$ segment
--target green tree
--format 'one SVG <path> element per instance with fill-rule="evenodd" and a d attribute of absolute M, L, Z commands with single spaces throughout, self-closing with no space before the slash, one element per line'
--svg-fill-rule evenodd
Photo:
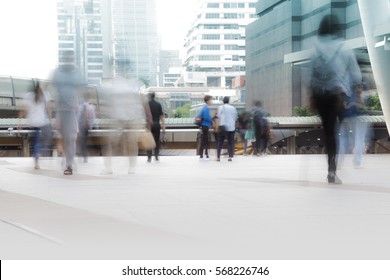
<path fill-rule="evenodd" d="M 378 94 L 374 95 L 372 95 L 367 98 L 366 103 L 367 106 L 369 110 L 373 110 L 382 111 L 382 109 L 380 101 Z"/>
<path fill-rule="evenodd" d="M 298 117 L 299 116 L 304 117 L 309 116 L 313 116 L 314 114 L 310 109 L 308 106 L 304 107 L 302 107 L 296 106 L 295 108 L 294 106 L 294 111 Z"/>
<path fill-rule="evenodd" d="M 181 107 L 176 108 L 175 112 L 173 117 L 176 118 L 186 118 L 190 117 L 190 112 L 191 104 L 187 104 Z"/>

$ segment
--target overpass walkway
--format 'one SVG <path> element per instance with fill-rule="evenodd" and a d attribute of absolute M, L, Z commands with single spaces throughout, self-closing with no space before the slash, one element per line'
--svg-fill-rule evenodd
<path fill-rule="evenodd" d="M 33 170 L 33 158 L 0 158 L 0 259 L 350 259 L 390 259 L 390 171 L 390 155 L 366 155 L 363 169 L 354 169 L 348 155 L 339 173 L 344 185 L 330 185 L 326 183 L 326 161 L 324 155 L 271 155 L 262 157 L 236 156 L 233 162 L 200 161 L 194 156 L 162 157 L 160 162 L 146 163 L 146 157 L 139 157 L 136 174 L 127 174 L 127 158 L 119 157 L 113 159 L 114 174 L 110 175 L 100 175 L 104 160 L 100 157 L 90 157 L 88 163 L 78 163 L 76 173 L 72 176 L 63 176 L 61 170 L 61 160 L 57 158 L 42 158 L 40 170 Z"/>

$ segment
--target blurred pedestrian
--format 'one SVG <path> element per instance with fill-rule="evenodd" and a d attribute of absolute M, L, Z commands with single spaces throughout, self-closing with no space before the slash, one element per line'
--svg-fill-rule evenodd
<path fill-rule="evenodd" d="M 251 113 L 248 111 L 246 110 L 238 116 L 237 125 L 238 123 L 238 132 L 240 136 L 243 143 L 243 155 L 246 156 L 247 154 L 247 148 L 248 140 L 245 136 L 249 128 L 251 119 Z"/>
<path fill-rule="evenodd" d="M 87 143 L 88 143 L 89 130 L 93 128 L 95 120 L 95 107 L 89 101 L 89 93 L 87 90 L 84 94 L 82 104 L 80 104 L 79 109 L 78 121 L 79 127 L 79 133 L 78 135 L 80 151 L 84 163 L 88 162 L 88 147 Z"/>
<path fill-rule="evenodd" d="M 34 130 L 32 140 L 33 144 L 34 168 L 40 170 L 39 159 L 42 147 L 48 145 L 51 138 L 52 129 L 50 124 L 51 114 L 51 110 L 49 104 L 49 97 L 48 93 L 43 91 L 38 81 L 33 91 L 26 93 L 23 100 L 23 107 L 19 114 L 19 118 L 26 118 L 30 127 Z"/>
<path fill-rule="evenodd" d="M 83 85 L 82 76 L 74 64 L 74 56 L 73 52 L 69 52 L 64 59 L 64 63 L 59 66 L 54 72 L 52 79 L 52 82 L 57 91 L 56 106 L 56 118 L 57 128 L 60 134 L 63 152 L 65 156 L 65 166 L 64 175 L 73 175 L 73 166 L 76 149 L 76 142 L 78 130 L 78 121 L 77 119 L 79 107 L 79 101 L 78 97 Z"/>
<path fill-rule="evenodd" d="M 155 100 L 155 93 L 153 92 L 149 94 L 150 100 L 148 104 L 149 106 L 152 117 L 153 122 L 151 126 L 151 131 L 153 135 L 156 145 L 156 146 L 154 150 L 155 161 L 159 161 L 160 139 L 160 131 L 162 127 L 163 133 L 165 133 L 165 116 L 163 112 L 161 104 Z M 150 151 L 147 151 L 148 162 L 150 163 L 152 159 L 152 150 L 148 150 Z M 161 127 L 160 122 L 160 120 L 162 125 Z"/>
<path fill-rule="evenodd" d="M 141 132 L 144 131 L 147 124 L 151 124 L 151 119 L 149 107 L 144 101 L 139 92 L 141 84 L 138 80 L 132 79 L 125 79 L 120 76 L 105 83 L 102 90 L 104 96 L 106 108 L 106 113 L 112 122 L 110 128 L 114 131 L 107 136 L 103 152 L 105 169 L 100 173 L 105 174 L 113 174 L 112 159 L 115 150 L 121 155 L 127 155 L 129 163 L 128 174 L 134 174 L 136 171 L 136 166 L 139 149 L 138 146 L 138 138 Z"/>
<path fill-rule="evenodd" d="M 198 117 L 202 119 L 201 126 L 201 139 L 199 155 L 200 155 L 200 160 L 204 160 L 203 153 L 205 153 L 205 159 L 209 161 L 209 151 L 210 147 L 209 138 L 209 130 L 213 123 L 211 114 L 209 106 L 210 106 L 212 102 L 212 98 L 209 94 L 204 97 L 204 102 L 206 103 L 202 108 L 199 113 Z"/>
<path fill-rule="evenodd" d="M 268 114 L 262 107 L 262 102 L 258 100 L 254 100 L 254 106 L 252 111 L 254 128 L 255 132 L 255 140 L 254 155 L 260 156 L 261 155 L 266 153 L 267 145 L 268 147 L 269 135 L 269 129 L 268 122 L 266 118 Z"/>
<path fill-rule="evenodd" d="M 343 183 L 336 174 L 337 138 L 337 120 L 340 115 L 343 96 L 351 96 L 351 91 L 356 85 L 360 84 L 362 80 L 360 70 L 355 57 L 352 51 L 343 41 L 341 37 L 341 30 L 339 21 L 335 15 L 325 15 L 321 21 L 318 31 L 318 39 L 315 44 L 313 53 L 311 57 L 310 70 L 310 87 L 315 107 L 319 114 L 321 119 L 325 135 L 325 144 L 327 152 L 328 162 L 328 173 L 327 177 L 328 183 L 337 184 Z"/>
<path fill-rule="evenodd" d="M 229 158 L 227 160 L 231 162 L 234 156 L 234 136 L 236 128 L 236 123 L 238 115 L 237 110 L 235 107 L 229 104 L 229 97 L 225 96 L 223 99 L 223 105 L 219 106 L 217 115 L 220 120 L 219 129 L 218 141 L 217 150 L 217 161 L 220 161 L 221 152 L 223 145 L 225 139 L 227 139 L 228 145 L 228 152 Z"/>
<path fill-rule="evenodd" d="M 340 137 L 339 160 L 339 166 L 343 160 L 343 155 L 347 153 L 353 153 L 353 159 L 352 163 L 355 168 L 362 168 L 362 158 L 364 153 L 366 149 L 366 138 L 369 125 L 358 117 L 365 115 L 364 108 L 364 103 L 362 98 L 363 86 L 358 84 L 350 97 L 344 97 L 349 102 L 344 102 L 344 109 L 342 114 L 343 120 L 340 126 Z"/>

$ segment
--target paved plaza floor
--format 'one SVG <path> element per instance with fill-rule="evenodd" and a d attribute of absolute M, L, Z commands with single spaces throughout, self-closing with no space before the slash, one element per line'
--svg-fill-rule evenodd
<path fill-rule="evenodd" d="M 200 161 L 194 156 L 165 156 L 158 162 L 147 163 L 145 157 L 139 157 L 135 174 L 128 174 L 128 160 L 122 156 L 113 158 L 114 173 L 110 175 L 100 175 L 104 160 L 100 157 L 89 158 L 89 163 L 77 163 L 77 172 L 72 176 L 63 176 L 61 170 L 61 160 L 57 158 L 42 158 L 40 170 L 34 170 L 32 158 L 0 158 L 0 259 L 390 259 L 390 155 L 366 155 L 363 169 L 353 169 L 351 156 L 347 156 L 341 169 L 337 172 L 344 183 L 340 185 L 330 185 L 326 183 L 326 160 L 324 155 L 271 155 L 262 157 L 238 156 L 230 163 L 224 157 L 221 162 L 212 161 Z"/>

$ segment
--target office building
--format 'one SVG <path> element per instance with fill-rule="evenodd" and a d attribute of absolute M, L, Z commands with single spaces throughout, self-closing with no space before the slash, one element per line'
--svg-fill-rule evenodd
<path fill-rule="evenodd" d="M 204 72 L 207 77 L 207 87 L 232 88 L 232 81 L 235 77 L 245 75 L 245 27 L 255 19 L 256 15 L 255 6 L 256 0 L 232 0 L 228 1 L 216 0 L 200 0 L 199 7 L 195 19 L 185 39 L 185 53 L 184 66 L 187 72 Z"/>
<path fill-rule="evenodd" d="M 112 17 L 113 39 L 113 54 L 114 72 L 115 76 L 121 76 L 125 78 L 135 78 L 143 81 L 148 86 L 153 86 L 157 85 L 158 77 L 158 61 L 160 41 L 157 31 L 156 0 L 111 0 Z"/>
<path fill-rule="evenodd" d="M 100 0 L 57 0 L 58 20 L 59 62 L 61 64 L 68 53 L 73 52 L 75 56 L 75 64 L 80 70 L 84 77 L 85 81 L 91 84 L 100 84 L 103 76 L 103 42 Z"/>

